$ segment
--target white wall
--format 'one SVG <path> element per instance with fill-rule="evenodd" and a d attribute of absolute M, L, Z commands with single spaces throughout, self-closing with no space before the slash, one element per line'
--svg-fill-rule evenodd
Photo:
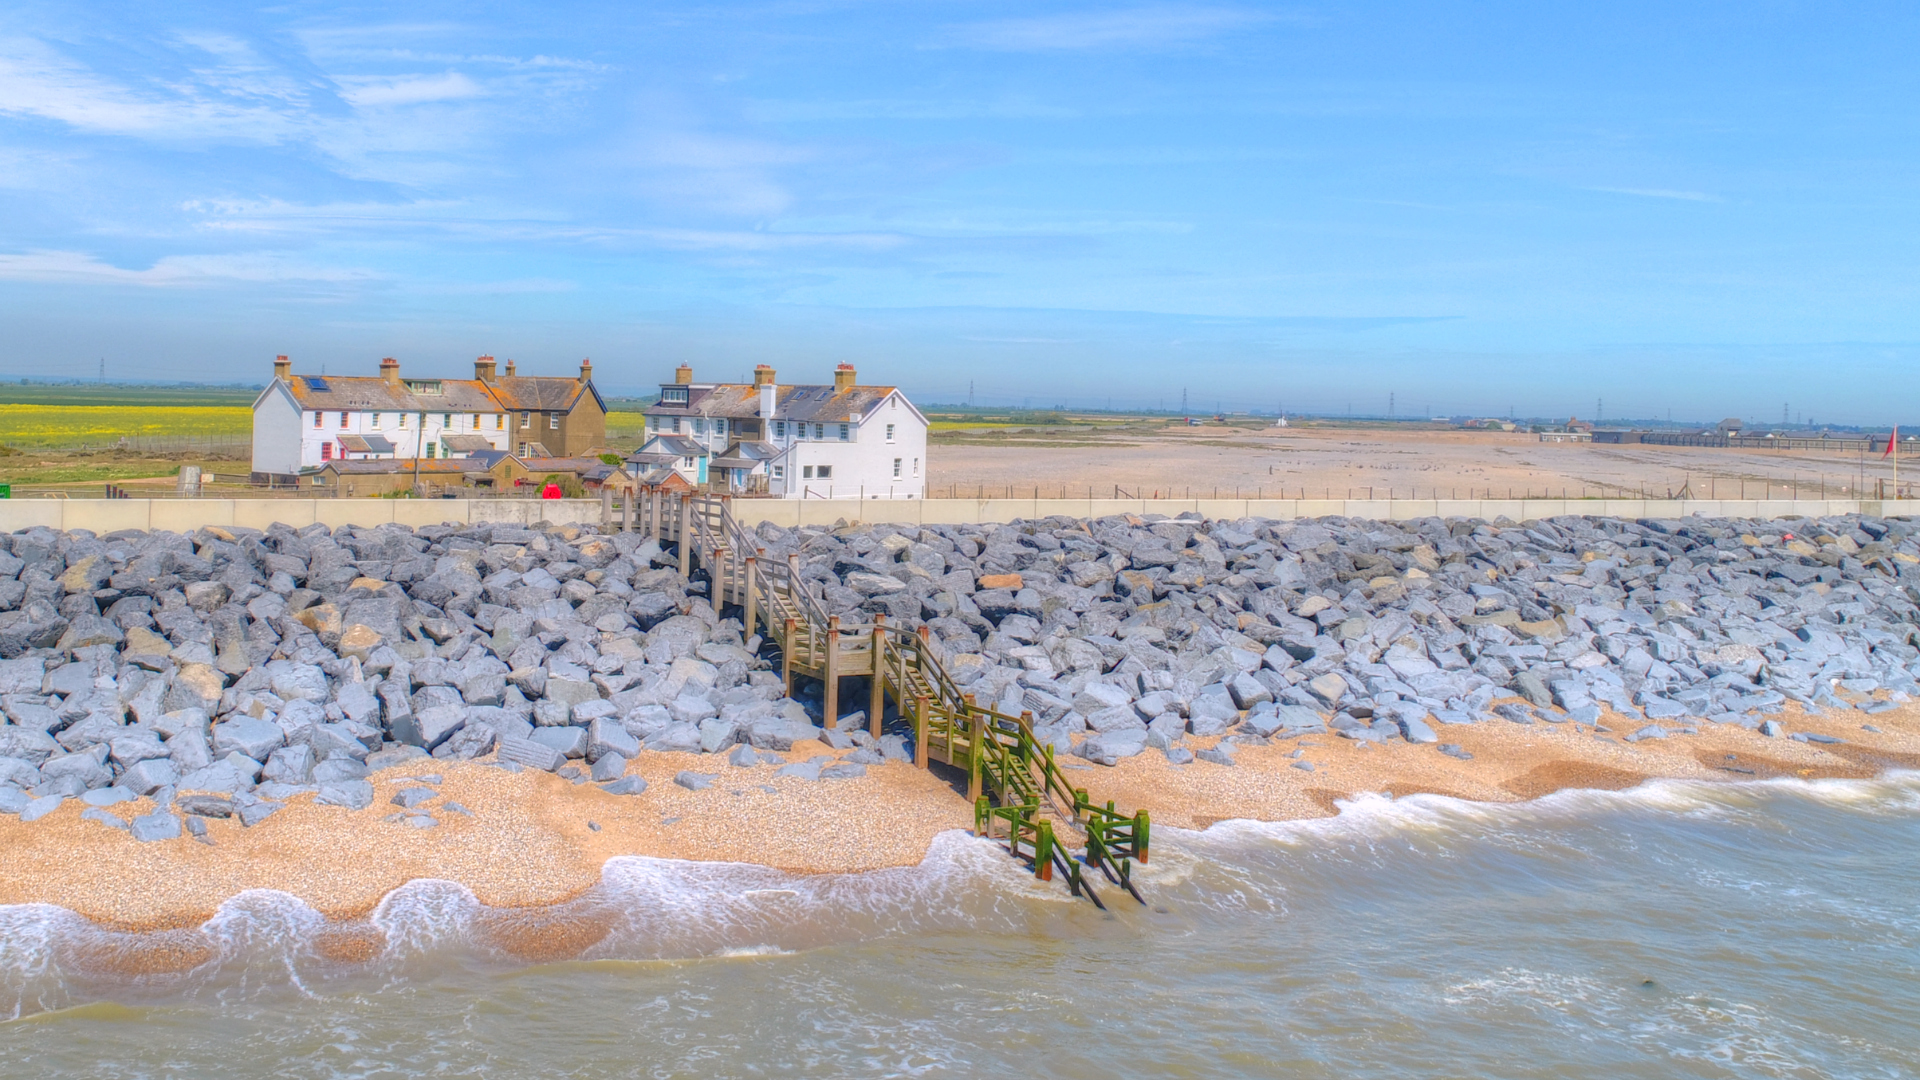
<path fill-rule="evenodd" d="M 406 412 L 406 429 L 399 428 L 401 412 L 383 411 L 378 413 L 378 427 L 374 426 L 374 413 L 367 411 L 347 411 L 347 426 L 341 426 L 339 410 L 327 410 L 321 413 L 321 425 L 314 427 L 314 411 L 301 412 L 296 422 L 300 431 L 300 461 L 303 466 L 316 467 L 322 464 L 321 447 L 342 435 L 381 436 L 395 444 L 395 459 L 410 460 L 418 453 L 425 460 L 425 445 L 438 442 L 445 434 L 479 434 L 486 438 L 495 450 L 516 450 L 521 432 L 516 418 L 509 415 L 505 429 L 496 427 L 496 413 L 480 413 L 480 427 L 474 427 L 474 413 L 451 413 L 453 424 L 445 424 L 446 411 L 427 412 L 424 430 L 420 425 L 420 412 Z M 527 441 L 546 441 L 536 436 L 543 428 L 528 428 L 524 436 Z M 356 455 L 353 459 L 368 459 L 370 455 Z M 260 422 L 256 416 L 256 432 Z"/>
<path fill-rule="evenodd" d="M 298 432 L 300 413 L 297 405 L 283 384 L 275 382 L 255 400 L 252 439 L 252 471 L 283 475 L 298 473 L 302 458 L 302 449 Z"/>

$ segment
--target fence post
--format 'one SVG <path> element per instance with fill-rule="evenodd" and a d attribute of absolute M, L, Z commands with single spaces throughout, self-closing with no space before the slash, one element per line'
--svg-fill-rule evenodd
<path fill-rule="evenodd" d="M 603 486 L 601 490 L 601 530 L 603 534 L 611 531 L 612 521 L 612 511 L 613 507 L 612 498 L 613 493 L 611 488 Z"/>
<path fill-rule="evenodd" d="M 1039 880 L 1050 882 L 1053 874 L 1052 859 L 1052 851 L 1054 840 L 1051 821 L 1040 819 L 1035 824 L 1035 872 Z"/>
<path fill-rule="evenodd" d="M 826 639 L 826 654 L 824 658 L 825 685 L 824 700 L 825 719 L 829 727 L 837 727 L 839 717 L 838 710 L 838 688 L 839 617 L 834 615 L 829 617 Z"/>
<path fill-rule="evenodd" d="M 885 705 L 884 672 L 884 635 L 887 629 L 884 614 L 876 614 L 870 638 L 871 655 L 871 675 L 869 725 L 871 736 L 878 740 L 882 732 L 882 716 Z"/>
<path fill-rule="evenodd" d="M 634 495 L 631 487 L 623 488 L 622 503 L 622 532 L 631 533 L 635 531 L 634 524 Z"/>
<path fill-rule="evenodd" d="M 1137 812 L 1134 823 L 1134 838 L 1137 856 L 1140 863 L 1144 865 L 1148 862 L 1148 858 L 1150 834 L 1150 819 L 1147 811 L 1143 809 Z"/>
<path fill-rule="evenodd" d="M 725 545 L 718 545 L 713 552 L 709 571 L 714 587 L 714 607 L 716 614 L 720 613 L 722 607 L 728 600 L 730 592 L 730 583 L 731 569 L 729 563 L 728 550 Z"/>

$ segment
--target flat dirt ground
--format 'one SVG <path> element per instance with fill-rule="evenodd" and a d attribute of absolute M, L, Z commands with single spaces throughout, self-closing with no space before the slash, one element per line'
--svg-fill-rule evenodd
<path fill-rule="evenodd" d="M 1891 464 L 1879 458 L 1806 451 L 1764 452 L 1709 448 L 1540 442 L 1538 435 L 1403 425 L 1298 425 L 1285 428 L 1212 425 L 1193 427 L 1143 423 L 1105 428 L 960 429 L 936 432 L 929 448 L 929 498 L 1039 490 L 1040 496 L 1155 497 L 1413 498 L 1602 497 L 1680 497 L 1684 488 L 1695 498 L 1848 498 L 1891 475 Z M 1904 470 L 1908 479 L 1920 479 L 1920 459 Z"/>

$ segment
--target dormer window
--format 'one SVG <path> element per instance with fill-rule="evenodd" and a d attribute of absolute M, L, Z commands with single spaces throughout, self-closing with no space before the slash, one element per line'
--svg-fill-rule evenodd
<path fill-rule="evenodd" d="M 687 387 L 676 385 L 662 387 L 660 400 L 662 404 L 674 404 L 685 405 L 689 400 L 689 392 Z"/>

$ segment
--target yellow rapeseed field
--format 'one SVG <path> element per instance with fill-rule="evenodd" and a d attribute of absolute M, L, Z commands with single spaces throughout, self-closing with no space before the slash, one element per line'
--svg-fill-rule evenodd
<path fill-rule="evenodd" d="M 245 407 L 150 407 L 126 405 L 95 406 L 0 404 L 0 445 L 46 447 L 109 446 L 121 438 L 146 439 L 245 438 L 251 435 L 252 410 Z"/>

